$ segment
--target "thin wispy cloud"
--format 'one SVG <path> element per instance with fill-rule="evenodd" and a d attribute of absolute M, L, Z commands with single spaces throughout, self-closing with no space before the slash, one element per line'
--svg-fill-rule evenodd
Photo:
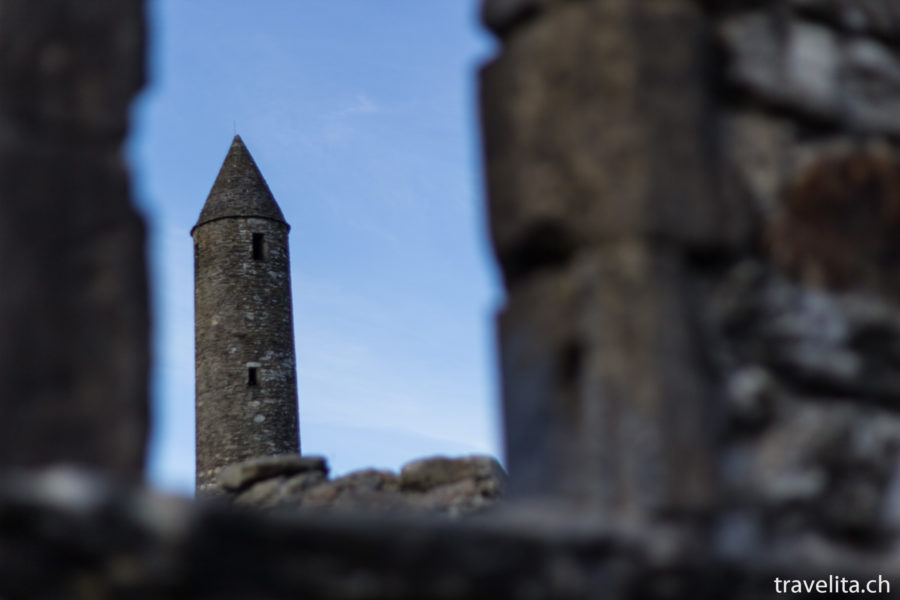
<path fill-rule="evenodd" d="M 373 115 L 381 112 L 380 106 L 365 93 L 357 93 L 351 101 L 342 105 L 338 108 L 324 113 L 321 118 L 323 125 L 323 138 L 332 146 L 340 144 L 356 136 L 360 129 L 361 125 L 358 118 Z"/>
<path fill-rule="evenodd" d="M 356 94 L 354 101 L 350 104 L 332 113 L 330 115 L 338 117 L 365 114 L 374 114 L 380 112 L 379 106 L 365 93 Z"/>

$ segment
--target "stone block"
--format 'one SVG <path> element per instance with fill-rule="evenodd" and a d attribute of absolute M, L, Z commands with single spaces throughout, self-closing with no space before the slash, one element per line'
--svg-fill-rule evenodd
<path fill-rule="evenodd" d="M 798 126 L 789 118 L 776 116 L 758 111 L 745 110 L 724 111 L 718 130 L 721 139 L 720 143 L 725 156 L 727 172 L 731 178 L 731 183 L 749 198 L 757 213 L 765 217 L 777 212 L 780 204 L 782 189 L 789 179 L 794 150 L 797 146 Z"/>
<path fill-rule="evenodd" d="M 426 491 L 436 487 L 465 480 L 481 481 L 486 480 L 497 481 L 501 488 L 505 477 L 505 473 L 497 460 L 489 456 L 473 456 L 461 458 L 433 457 L 416 460 L 403 466 L 400 476 L 400 485 L 402 490 Z"/>
<path fill-rule="evenodd" d="M 275 499 L 279 497 L 287 478 L 283 476 L 275 476 L 275 477 L 258 481 L 252 483 L 234 499 L 234 504 L 256 507 L 268 507 L 273 505 Z"/>
<path fill-rule="evenodd" d="M 705 18 L 693 1 L 674 0 L 635 3 L 630 0 L 612 0 L 605 2 L 563 3 L 507 40 L 501 55 L 481 71 L 481 105 L 491 230 L 495 246 L 508 280 L 543 264 L 564 262 L 575 249 L 621 236 L 650 235 L 703 246 L 738 244 L 746 232 L 746 208 L 733 205 L 716 192 L 716 152 L 710 134 L 713 111 L 708 91 Z"/>
<path fill-rule="evenodd" d="M 900 55 L 896 49 L 878 41 L 867 39 L 847 39 L 843 66 L 844 78 L 844 92 L 841 100 L 847 114 L 847 122 L 851 129 L 891 133 L 895 135 L 900 132 L 900 120 L 896 117 L 900 111 Z"/>
<path fill-rule="evenodd" d="M 815 287 L 798 285 L 767 265 L 746 260 L 733 267 L 716 286 L 701 314 L 713 321 L 712 328 L 723 333 L 726 341 L 725 350 L 718 359 L 719 364 L 738 365 L 762 365 L 795 391 L 811 396 L 851 398 L 871 404 L 877 402 L 896 408 L 900 405 L 900 317 L 893 303 L 878 295 L 864 292 L 836 293 Z"/>
<path fill-rule="evenodd" d="M 295 454 L 285 454 L 281 455 L 256 457 L 241 462 L 228 465 L 222 468 L 218 475 L 218 481 L 227 490 L 238 490 L 243 489 L 259 481 L 276 477 L 285 477 L 312 471 L 327 474 L 328 468 L 325 458 L 318 456 L 302 456 Z"/>
<path fill-rule="evenodd" d="M 772 423 L 757 435 L 748 437 L 733 445 L 723 461 L 725 481 L 736 503 L 766 513 L 770 520 L 789 522 L 792 529 L 823 529 L 833 535 L 882 535 L 886 533 L 892 501 L 891 490 L 899 484 L 897 468 L 900 448 L 900 420 L 894 414 L 848 403 L 801 401 L 784 394 L 779 403 Z"/>
<path fill-rule="evenodd" d="M 790 0 L 790 4 L 794 7 L 822 19 L 829 20 L 839 27 L 855 32 L 871 33 L 881 36 L 896 36 L 900 31 L 900 5 L 890 0 Z"/>
<path fill-rule="evenodd" d="M 659 509 L 695 510 L 708 505 L 715 497 L 712 442 L 714 417 L 709 377 L 702 367 L 703 351 L 695 339 L 694 322 L 686 290 L 686 274 L 678 253 L 669 245 L 624 241 L 581 254 L 567 268 L 534 276 L 516 288 L 499 320 L 507 460 L 511 496 L 560 496 L 583 501 L 592 508 L 640 514 Z"/>
<path fill-rule="evenodd" d="M 739 15 L 725 20 L 719 27 L 719 34 L 727 50 L 726 75 L 731 84 L 769 103 L 794 110 L 813 118 L 836 122 L 855 130 L 893 133 L 900 133 L 900 122 L 896 117 L 900 104 L 900 58 L 894 49 L 874 39 L 852 38 L 822 24 L 793 19 L 784 22 L 763 11 Z"/>
<path fill-rule="evenodd" d="M 730 81 L 774 103 L 789 105 L 818 118 L 837 118 L 840 110 L 840 93 L 839 80 L 842 57 L 838 34 L 823 25 L 794 21 L 783 24 L 768 13 L 760 12 L 741 15 L 724 21 L 719 32 L 728 52 L 727 74 Z"/>

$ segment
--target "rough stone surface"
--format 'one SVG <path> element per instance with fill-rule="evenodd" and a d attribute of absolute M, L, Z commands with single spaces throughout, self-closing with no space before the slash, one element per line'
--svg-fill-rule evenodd
<path fill-rule="evenodd" d="M 291 468 L 256 468 L 261 463 L 275 463 L 271 458 L 257 459 L 223 468 L 220 479 L 234 504 L 293 512 L 302 511 L 354 513 L 363 512 L 440 515 L 454 517 L 476 513 L 496 506 L 503 496 L 506 485 L 506 474 L 495 458 L 484 456 L 471 456 L 460 458 L 435 457 L 414 461 L 404 466 L 400 475 L 387 471 L 369 469 L 353 472 L 332 480 L 327 479 L 327 468 L 322 460 L 312 469 L 305 468 L 299 474 Z M 310 458 L 294 457 L 305 465 L 309 465 Z M 288 456 L 284 458 L 289 466 L 295 466 Z M 249 478 L 237 475 L 240 473 L 253 474 Z"/>
<path fill-rule="evenodd" d="M 494 458 L 485 456 L 472 456 L 474 457 L 453 459 L 444 457 L 436 457 L 420 459 L 409 463 L 403 466 L 400 476 L 400 485 L 403 490 L 426 491 L 435 487 L 457 482 L 466 479 L 478 480 L 491 479 L 502 481 L 505 475 L 501 466 Z"/>
<path fill-rule="evenodd" d="M 900 60 L 895 49 L 875 39 L 850 37 L 822 24 L 793 19 L 783 22 L 765 11 L 737 15 L 725 20 L 720 27 L 720 36 L 728 50 L 727 77 L 732 84 L 768 103 L 785 107 L 813 118 L 837 122 L 844 126 L 860 131 L 899 133 L 900 127 L 896 115 L 900 107 Z"/>
<path fill-rule="evenodd" d="M 289 476 L 306 472 L 319 472 L 327 476 L 328 469 L 326 461 L 323 457 L 313 456 L 302 456 L 294 454 L 258 457 L 224 467 L 219 474 L 219 483 L 228 490 L 240 490 L 260 480 L 278 476 Z"/>
<path fill-rule="evenodd" d="M 858 408 L 847 402 L 818 403 L 808 400 L 796 403 L 783 392 L 772 425 L 734 446 L 726 459 L 726 473 L 738 502 L 751 509 L 764 511 L 769 521 L 796 532 L 822 530 L 837 536 L 849 534 L 883 538 L 889 534 L 884 519 L 890 501 L 889 488 L 897 485 L 897 460 L 900 455 L 900 419 L 871 408 Z"/>
<path fill-rule="evenodd" d="M 747 231 L 747 208 L 727 195 L 717 195 L 715 147 L 709 134 L 712 116 L 708 86 L 704 77 L 704 24 L 696 2 L 679 0 L 634 3 L 630 0 L 565 3 L 510 37 L 499 56 L 481 72 L 481 107 L 492 240 L 509 284 L 536 270 L 565 262 L 581 248 L 624 236 L 651 235 L 701 246 L 738 245 Z M 638 37 L 630 33 L 638 29 L 646 33 Z M 589 70 L 585 64 L 604 65 Z"/>
<path fill-rule="evenodd" d="M 607 246 L 580 257 L 565 270 L 533 278 L 517 289 L 500 319 L 506 447 L 512 495 L 557 495 L 584 499 L 596 507 L 631 512 L 661 509 L 699 510 L 714 497 L 714 468 L 712 462 L 712 397 L 695 341 L 680 259 L 671 246 L 633 242 Z"/>
<path fill-rule="evenodd" d="M 131 100 L 144 82 L 143 1 L 53 0 L 43 3 L 9 0 L 0 3 L 0 251 L 3 256 L 0 310 L 0 467 L 66 462 L 105 468 L 135 479 L 141 475 L 147 434 L 147 385 L 149 324 L 143 223 L 131 204 L 128 178 L 121 154 Z"/>
<path fill-rule="evenodd" d="M 894 245 L 900 64 L 890 3 L 821 0 L 646 3 L 486 0 L 481 17 L 501 37 L 502 51 L 482 72 L 482 105 L 491 231 L 510 295 L 499 321 L 507 456 L 512 497 L 556 496 L 630 514 L 716 505 L 728 515 L 719 534 L 730 552 L 775 551 L 793 534 L 840 544 L 879 544 L 896 529 L 900 485 L 895 475 L 900 403 L 900 317 Z M 672 155 L 677 175 L 654 169 Z M 714 45 L 703 43 L 706 29 L 716 32 Z M 709 148 L 720 150 L 721 162 L 710 158 Z M 685 190 L 689 200 L 667 203 Z M 679 190 L 669 197 L 652 186 Z"/>
<path fill-rule="evenodd" d="M 299 448 L 296 377 L 288 246 L 288 226 L 242 141 L 236 136 L 192 235 L 195 248 L 195 281 L 197 481 L 198 491 L 213 489 L 218 468 L 256 456 L 296 453 Z"/>
<path fill-rule="evenodd" d="M 817 537 L 874 548 L 890 547 L 900 525 L 898 466 L 900 387 L 900 316 L 895 243 L 898 149 L 896 142 L 900 63 L 895 42 L 896 16 L 893 2 L 794 0 L 790 11 L 766 2 L 722 16 L 718 27 L 723 43 L 722 63 L 729 85 L 719 136 L 737 185 L 753 199 L 759 218 L 759 241 L 756 253 L 704 267 L 698 298 L 707 348 L 721 377 L 727 416 L 722 455 L 723 501 L 744 511 L 727 529 L 735 548 L 777 548 L 779 540 Z"/>
<path fill-rule="evenodd" d="M 718 350 L 718 358 L 726 368 L 735 365 L 763 365 L 796 387 L 808 390 L 808 394 L 819 394 L 855 397 L 868 402 L 886 403 L 900 409 L 900 316 L 895 307 L 876 296 L 858 293 L 836 295 L 822 290 L 800 286 L 754 261 L 745 261 L 732 268 L 713 293 L 709 313 L 727 341 L 727 346 Z"/>
<path fill-rule="evenodd" d="M 854 33 L 869 32 L 882 36 L 895 39 L 900 30 L 900 5 L 888 0 L 790 0 L 790 4 L 796 8 L 805 11 L 812 16 L 828 20 L 845 29 Z"/>
<path fill-rule="evenodd" d="M 798 536 L 756 551 L 743 544 L 735 553 L 726 542 L 741 538 L 742 520 L 735 516 L 715 526 L 717 543 L 710 544 L 686 527 L 656 521 L 640 528 L 620 521 L 589 519 L 565 505 L 522 506 L 487 520 L 456 521 L 376 515 L 278 515 L 194 505 L 112 485 L 103 480 L 74 473 L 24 474 L 0 483 L 0 593 L 3 597 L 44 599 L 67 598 L 262 598 L 409 599 L 568 599 L 611 598 L 637 600 L 751 598 L 761 600 L 784 598 L 774 590 L 773 577 L 818 578 L 830 572 L 865 581 L 880 574 L 893 585 L 900 577 L 900 562 L 895 552 L 880 552 L 836 545 L 824 537 Z"/>
<path fill-rule="evenodd" d="M 280 209 L 254 160 L 240 137 L 236 135 L 202 210 L 195 227 L 218 219 L 229 218 L 264 218 L 287 224 Z"/>
<path fill-rule="evenodd" d="M 768 218 L 779 209 L 781 191 L 795 175 L 796 165 L 802 144 L 797 125 L 787 117 L 769 114 L 758 110 L 745 109 L 725 112 L 721 115 L 718 130 L 732 186 L 749 198 L 755 217 Z"/>

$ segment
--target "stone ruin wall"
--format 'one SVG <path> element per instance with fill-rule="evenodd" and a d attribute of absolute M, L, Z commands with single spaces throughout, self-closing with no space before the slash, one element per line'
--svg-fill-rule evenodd
<path fill-rule="evenodd" d="M 878 545 L 896 529 L 900 494 L 898 465 L 900 376 L 898 289 L 900 78 L 900 7 L 877 1 L 706 2 L 540 1 L 485 2 L 484 17 L 505 43 L 502 54 L 481 73 L 492 233 L 511 299 L 500 320 L 510 485 L 527 495 L 550 490 L 625 514 L 723 509 L 732 525 L 721 533 L 745 549 L 814 532 L 828 539 Z"/>
<path fill-rule="evenodd" d="M 87 475 L 60 471 L 8 474 L 0 487 L 0 597 L 390 598 L 776 598 L 773 577 L 884 577 L 900 585 L 900 557 L 896 552 L 898 417 L 898 322 L 894 253 L 900 65 L 898 9 L 877 0 L 694 1 L 679 0 L 484 0 L 483 19 L 503 43 L 501 51 L 480 73 L 491 230 L 510 299 L 499 319 L 511 499 L 505 509 L 462 523 L 355 515 L 263 515 L 212 506 L 195 507 Z M 58 202 L 57 190 L 16 178 L 36 171 L 66 176 L 79 155 L 106 159 L 116 155 L 130 96 L 139 82 L 140 45 L 118 45 L 140 39 L 140 2 L 53 0 L 58 12 L 39 13 L 30 0 L 0 0 L 0 87 L 0 185 L 4 193 L 0 243 L 42 273 L 57 237 L 21 236 L 28 197 Z M 58 297 L 90 288 L 103 303 L 127 288 L 137 327 L 122 340 L 121 362 L 103 365 L 104 381 L 135 372 L 140 385 L 120 394 L 83 395 L 78 378 L 68 379 L 71 407 L 96 434 L 97 453 L 81 461 L 115 471 L 119 457 L 143 452 L 143 425 L 108 408 L 144 411 L 145 321 L 142 261 L 122 275 L 85 249 L 85 261 L 109 277 L 108 286 L 85 288 L 79 279 L 60 278 Z M 54 421 L 27 422 L 34 442 L 17 447 L 27 463 L 52 464 L 68 446 L 51 444 Z M 8 355 L 17 372 L 35 372 L 58 339 L 50 334 L 31 336 L 36 350 Z M 0 323 L 58 318 L 58 306 L 35 301 L 26 313 L 5 296 Z M 121 185 L 84 194 L 128 222 L 134 222 Z M 39 388 L 17 388 L 5 377 L 0 403 L 15 389 L 37 409 L 54 404 Z M 110 90 L 94 103 L 53 103 L 65 90 Z M 138 423 L 138 435 L 117 438 L 111 425 Z M 19 290 L 40 295 L 47 284 L 24 278 Z M 78 364 L 76 350 L 60 347 L 59 365 Z M 81 107 L 72 120 L 56 121 L 64 107 Z M 61 218 L 80 223 L 81 213 L 59 207 Z M 52 52 L 62 38 L 73 43 L 71 52 Z M 15 137 L 25 126 L 48 137 Z M 94 314 L 76 301 L 71 314 Z M 41 144 L 59 153 L 45 160 Z M 0 434 L 18 425 L 5 419 Z"/>

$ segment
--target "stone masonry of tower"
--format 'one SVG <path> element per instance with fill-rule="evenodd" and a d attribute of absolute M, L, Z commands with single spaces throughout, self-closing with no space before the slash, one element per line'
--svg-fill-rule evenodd
<path fill-rule="evenodd" d="M 289 226 L 258 168 L 240 137 L 236 136 L 194 228 L 195 280 L 196 426 L 196 484 L 198 493 L 215 487 L 217 471 L 223 466 L 255 456 L 294 453 L 299 451 L 296 380 L 288 243 Z"/>

